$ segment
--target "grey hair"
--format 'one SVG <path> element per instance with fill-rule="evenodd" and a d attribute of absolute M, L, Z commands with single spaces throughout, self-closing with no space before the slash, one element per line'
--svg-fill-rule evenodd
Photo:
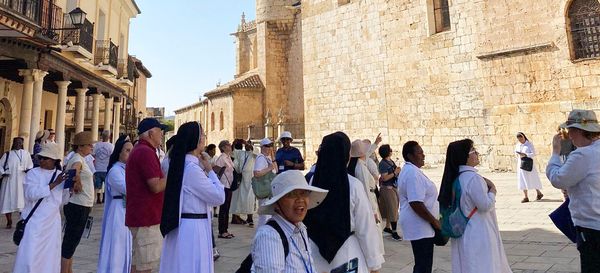
<path fill-rule="evenodd" d="M 103 130 L 102 135 L 101 133 L 101 137 L 104 139 L 108 139 L 109 138 L 111 133 L 110 130 Z"/>

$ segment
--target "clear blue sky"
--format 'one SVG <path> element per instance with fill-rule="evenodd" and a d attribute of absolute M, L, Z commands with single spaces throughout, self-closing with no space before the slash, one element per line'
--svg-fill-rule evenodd
<path fill-rule="evenodd" d="M 131 20 L 129 48 L 129 53 L 138 57 L 154 76 L 148 80 L 147 106 L 152 107 L 166 107 L 166 115 L 172 115 L 174 110 L 197 101 L 202 94 L 215 88 L 217 82 L 226 83 L 232 79 L 235 72 L 235 48 L 234 37 L 229 34 L 235 32 L 240 21 L 242 12 L 246 13 L 246 20 L 255 20 L 255 0 L 172 0 L 168 1 L 146 0 L 136 0 L 142 14 Z"/>

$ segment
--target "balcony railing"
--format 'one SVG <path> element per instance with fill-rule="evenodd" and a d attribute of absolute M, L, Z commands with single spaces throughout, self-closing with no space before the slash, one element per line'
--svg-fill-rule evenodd
<path fill-rule="evenodd" d="M 109 65 L 115 68 L 119 67 L 118 66 L 118 46 L 117 46 L 109 40 L 96 40 L 96 48 L 95 59 L 94 63 L 102 65 Z"/>
<path fill-rule="evenodd" d="M 120 78 L 125 78 L 131 81 L 133 81 L 134 77 L 134 71 L 135 65 L 132 57 L 130 56 L 129 55 L 127 59 L 119 59 L 117 70 L 118 72 L 117 78 L 122 79 Z"/>
<path fill-rule="evenodd" d="M 62 44 L 66 44 L 71 43 L 82 47 L 90 53 L 94 52 L 93 51 L 93 33 L 94 25 L 86 18 L 82 26 L 76 27 L 72 24 L 68 13 L 64 15 L 64 28 L 73 28 L 70 30 L 63 30 Z"/>
<path fill-rule="evenodd" d="M 43 36 L 53 40 L 58 43 L 60 35 L 52 29 L 59 29 L 63 27 L 63 12 L 61 8 L 53 3 L 51 0 L 0 0 L 0 7 L 8 10 L 36 24 L 41 28 L 40 33 Z"/>

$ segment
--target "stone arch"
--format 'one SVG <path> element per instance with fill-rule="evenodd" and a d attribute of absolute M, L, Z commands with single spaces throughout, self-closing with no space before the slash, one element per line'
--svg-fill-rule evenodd
<path fill-rule="evenodd" d="M 600 3 L 596 0 L 569 0 L 565 6 L 565 23 L 571 60 L 575 60 L 592 58 L 596 58 L 600 57 Z"/>
<path fill-rule="evenodd" d="M 224 130 L 224 115 L 222 110 L 221 109 L 220 114 L 219 120 L 220 128 L 218 129 L 223 130 Z"/>
<path fill-rule="evenodd" d="M 17 120 L 16 113 L 14 113 L 12 105 L 14 105 L 9 98 L 5 93 L 0 100 L 0 148 L 3 152 L 9 150 L 12 142 L 13 134 L 12 129 Z M 7 81 L 6 85 L 10 84 Z"/>

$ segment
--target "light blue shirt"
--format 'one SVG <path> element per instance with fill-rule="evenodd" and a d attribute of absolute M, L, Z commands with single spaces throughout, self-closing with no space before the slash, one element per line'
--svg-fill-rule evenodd
<path fill-rule="evenodd" d="M 600 230 L 600 141 L 595 141 L 587 146 L 579 148 L 569 154 L 569 156 L 563 165 L 559 154 L 553 154 L 548 163 L 546 170 L 547 177 L 554 187 L 567 190 L 570 201 L 569 207 L 574 225 L 581 227 Z"/>
<path fill-rule="evenodd" d="M 263 273 L 273 273 L 312 272 L 316 272 L 313 265 L 312 255 L 310 252 L 309 241 L 305 225 L 301 223 L 296 226 L 284 219 L 276 213 L 272 218 L 279 224 L 287 238 L 289 247 L 289 253 L 286 259 L 280 235 L 275 229 L 268 225 L 264 225 L 258 228 L 253 242 L 252 249 L 253 266 L 250 272 Z M 305 267 L 308 267 L 308 272 Z"/>

